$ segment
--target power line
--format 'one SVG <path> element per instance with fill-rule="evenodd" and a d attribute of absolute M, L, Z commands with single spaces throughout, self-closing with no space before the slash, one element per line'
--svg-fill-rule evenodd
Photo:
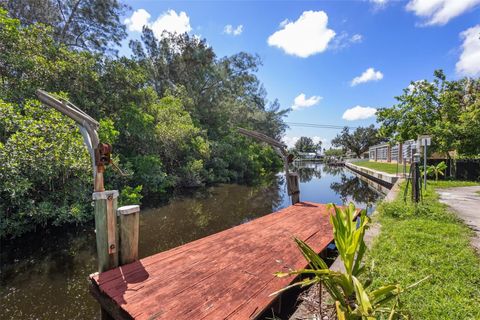
<path fill-rule="evenodd" d="M 309 123 L 291 122 L 287 122 L 285 123 L 291 126 L 308 127 L 314 128 L 331 129 L 342 129 L 346 127 L 350 129 L 355 129 L 359 127 L 344 126 L 334 125 L 317 124 Z"/>

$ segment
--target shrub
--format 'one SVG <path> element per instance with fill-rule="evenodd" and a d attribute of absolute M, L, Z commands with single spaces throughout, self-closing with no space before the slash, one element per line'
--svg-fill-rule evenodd
<path fill-rule="evenodd" d="M 121 191 L 119 201 L 119 206 L 124 205 L 137 205 L 141 204 L 141 200 L 143 197 L 141 194 L 142 189 L 142 185 L 139 185 L 134 188 L 127 186 Z"/>
<path fill-rule="evenodd" d="M 91 168 L 91 161 L 77 127 L 72 120 L 65 118 L 57 111 L 44 107 L 37 101 L 33 100 L 27 101 L 22 105 L 7 103 L 0 100 L 0 195 L 1 201 L 0 220 L 0 237 L 11 236 L 17 236 L 34 229 L 37 225 L 44 226 L 48 224 L 59 225 L 65 223 L 78 223 L 87 221 L 93 217 L 93 212 L 89 206 L 91 200 L 90 196 L 93 182 Z"/>
<path fill-rule="evenodd" d="M 398 308 L 400 304 L 399 296 L 404 290 L 397 284 L 386 285 L 374 290 L 366 290 L 372 280 L 368 278 L 362 282 L 359 277 L 366 270 L 362 263 L 366 247 L 364 237 L 369 221 L 365 210 L 360 211 L 358 226 L 355 217 L 356 211 L 355 206 L 351 203 L 344 209 L 333 206 L 335 213 L 330 216 L 330 220 L 333 230 L 335 243 L 341 260 L 344 266 L 345 272 L 331 271 L 318 254 L 303 241 L 295 238 L 296 243 L 309 265 L 307 269 L 294 270 L 287 273 L 281 272 L 275 273 L 279 277 L 298 275 L 306 276 L 306 278 L 281 290 L 283 291 L 294 286 L 306 286 L 317 283 L 323 285 L 334 300 L 338 319 L 371 319 L 384 318 L 393 319 L 405 316 Z"/>

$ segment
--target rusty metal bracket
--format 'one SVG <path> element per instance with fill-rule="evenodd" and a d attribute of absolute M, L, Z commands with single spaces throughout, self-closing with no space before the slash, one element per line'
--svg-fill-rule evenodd
<path fill-rule="evenodd" d="M 110 144 L 104 143 L 99 143 L 97 147 L 95 149 L 95 162 L 96 166 L 105 166 L 111 163 L 111 159 L 112 147 Z"/>

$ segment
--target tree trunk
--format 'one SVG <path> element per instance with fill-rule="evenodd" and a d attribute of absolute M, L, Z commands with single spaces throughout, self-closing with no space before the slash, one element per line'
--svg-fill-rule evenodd
<path fill-rule="evenodd" d="M 451 157 L 449 153 L 450 152 L 446 152 L 447 156 L 447 158 L 449 166 L 449 177 L 454 178 L 456 174 L 456 159 Z"/>
<path fill-rule="evenodd" d="M 78 0 L 73 7 L 68 18 L 65 22 L 65 24 L 62 29 L 60 34 L 60 38 L 63 42 L 65 39 L 66 33 L 71 23 L 82 0 Z"/>

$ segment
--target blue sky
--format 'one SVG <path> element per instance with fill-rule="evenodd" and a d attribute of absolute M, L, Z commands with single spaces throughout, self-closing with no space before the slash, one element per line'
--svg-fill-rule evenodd
<path fill-rule="evenodd" d="M 126 1 L 132 9 L 124 18 L 130 38 L 139 38 L 141 26 L 148 24 L 158 35 L 163 30 L 185 32 L 205 38 L 220 58 L 242 51 L 258 54 L 264 62 L 257 75 L 267 90 L 269 100 L 279 99 L 282 108 L 293 108 L 286 121 L 347 126 L 363 126 L 375 123 L 374 109 L 395 104 L 394 96 L 401 94 L 403 89 L 412 81 L 431 78 L 434 70 L 441 67 L 449 78 L 454 79 L 464 76 L 480 77 L 480 0 L 336 1 Z M 284 139 L 290 146 L 299 136 L 310 136 L 323 141 L 326 146 L 340 130 L 311 128 L 291 126 Z M 119 53 L 129 56 L 127 41 Z"/>

